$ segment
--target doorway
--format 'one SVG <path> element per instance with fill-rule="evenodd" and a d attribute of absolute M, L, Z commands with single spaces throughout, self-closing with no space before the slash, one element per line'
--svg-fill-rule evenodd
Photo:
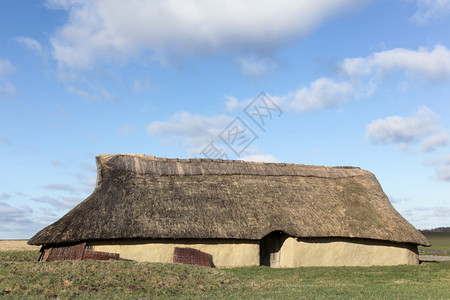
<path fill-rule="evenodd" d="M 260 265 L 262 266 L 279 267 L 280 261 L 280 250 L 286 238 L 282 231 L 274 231 L 262 238 L 260 242 Z"/>

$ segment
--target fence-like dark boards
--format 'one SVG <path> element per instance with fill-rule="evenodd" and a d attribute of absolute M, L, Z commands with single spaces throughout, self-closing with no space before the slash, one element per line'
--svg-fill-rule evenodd
<path fill-rule="evenodd" d="M 212 259 L 212 255 L 209 254 L 196 249 L 190 248 L 186 248 L 176 247 L 174 250 L 173 262 L 176 263 L 191 264 L 204 266 L 209 267 L 213 267 Z"/>
<path fill-rule="evenodd" d="M 113 259 L 117 260 L 120 259 L 120 255 L 116 253 L 101 252 L 97 251 L 86 250 L 86 243 L 81 243 L 77 244 L 71 245 L 47 246 L 43 246 L 41 250 L 41 255 L 38 261 L 51 261 L 74 260 L 85 260 L 89 259 L 98 260 L 106 260 Z"/>

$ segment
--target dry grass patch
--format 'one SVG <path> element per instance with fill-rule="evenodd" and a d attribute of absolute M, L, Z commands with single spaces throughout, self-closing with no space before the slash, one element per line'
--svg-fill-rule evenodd
<path fill-rule="evenodd" d="M 0 296 L 9 299 L 38 298 L 79 299 L 152 299 L 156 298 L 211 299 L 309 299 L 313 298 L 368 299 L 447 299 L 450 294 L 450 262 L 442 263 L 429 263 L 413 266 L 371 267 L 309 267 L 289 269 L 276 269 L 265 267 L 214 269 L 187 265 L 144 263 L 128 261 L 81 261 L 37 262 L 39 251 L 0 252 Z"/>
<path fill-rule="evenodd" d="M 27 244 L 27 240 L 0 240 L 0 251 L 20 251 L 25 250 L 29 251 L 34 250 L 39 250 L 41 246 L 32 246 Z"/>

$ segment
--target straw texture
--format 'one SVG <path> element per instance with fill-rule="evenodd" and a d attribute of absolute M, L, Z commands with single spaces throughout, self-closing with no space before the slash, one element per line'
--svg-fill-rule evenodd
<path fill-rule="evenodd" d="M 351 167 L 329 167 L 271 163 L 253 163 L 238 161 L 199 159 L 168 159 L 142 155 L 121 154 L 117 155 L 104 155 L 97 157 L 98 177 L 94 193 L 56 222 L 42 230 L 29 240 L 29 244 L 56 244 L 95 240 L 164 238 L 175 239 L 181 238 L 204 239 L 241 239 L 258 240 L 273 231 L 279 230 L 295 237 L 336 237 L 363 238 L 424 245 L 429 245 L 427 239 L 410 224 L 393 208 L 374 175 L 367 171 Z"/>

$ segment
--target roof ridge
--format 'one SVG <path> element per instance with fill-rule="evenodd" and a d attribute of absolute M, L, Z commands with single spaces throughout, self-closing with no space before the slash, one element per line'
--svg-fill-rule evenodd
<path fill-rule="evenodd" d="M 314 165 L 300 164 L 296 163 L 274 162 L 259 162 L 239 160 L 232 160 L 204 158 L 175 158 L 159 157 L 152 155 L 140 154 L 136 154 L 120 153 L 118 154 L 107 154 L 99 155 L 98 158 L 108 160 L 114 157 L 124 156 L 127 157 L 134 157 L 138 158 L 152 161 L 165 162 L 172 163 L 170 162 L 185 163 L 196 163 L 206 162 L 211 163 L 211 162 L 223 164 L 235 164 L 256 165 L 279 166 L 297 166 L 302 167 L 325 168 L 348 169 L 362 169 L 355 166 L 336 166 Z"/>

